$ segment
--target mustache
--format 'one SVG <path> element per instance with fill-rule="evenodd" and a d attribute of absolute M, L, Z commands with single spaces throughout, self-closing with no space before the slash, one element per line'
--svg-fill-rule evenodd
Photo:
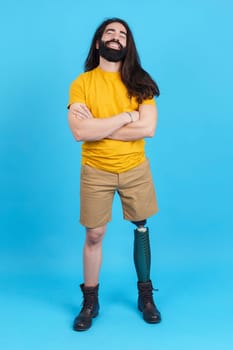
<path fill-rule="evenodd" d="M 105 47 L 109 44 L 112 43 L 117 43 L 122 51 L 123 47 L 121 43 L 117 40 L 116 39 L 112 39 L 112 40 L 107 41 L 104 43 Z"/>

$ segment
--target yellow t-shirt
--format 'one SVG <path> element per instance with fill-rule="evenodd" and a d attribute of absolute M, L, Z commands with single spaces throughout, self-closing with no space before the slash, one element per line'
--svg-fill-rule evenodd
<path fill-rule="evenodd" d="M 135 97 L 129 98 L 127 90 L 121 79 L 120 73 L 103 71 L 99 66 L 91 71 L 83 73 L 75 80 L 71 83 L 70 92 L 69 105 L 76 102 L 85 103 L 95 118 L 107 118 L 121 113 L 127 111 L 138 110 L 139 105 Z M 82 145 L 82 164 L 87 164 L 93 167 L 115 173 L 120 173 L 128 170 L 140 164 L 145 160 L 144 139 L 133 141 L 121 141 L 117 140 L 103 139 L 104 140 L 88 142 L 86 140 Z M 141 104 L 155 104 L 154 99 L 146 99 Z"/>

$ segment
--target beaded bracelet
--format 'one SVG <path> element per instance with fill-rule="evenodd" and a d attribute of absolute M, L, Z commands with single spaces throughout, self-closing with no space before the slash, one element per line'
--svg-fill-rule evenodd
<path fill-rule="evenodd" d="M 131 123 L 134 122 L 132 115 L 130 112 L 125 112 L 130 116 L 131 122 L 130 120 Z"/>

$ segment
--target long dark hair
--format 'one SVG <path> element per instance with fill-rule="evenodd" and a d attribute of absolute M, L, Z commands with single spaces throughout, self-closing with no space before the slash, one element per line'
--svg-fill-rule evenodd
<path fill-rule="evenodd" d="M 105 29 L 107 25 L 116 22 L 121 23 L 125 28 L 127 32 L 127 52 L 125 57 L 122 62 L 121 71 L 121 78 L 127 89 L 130 99 L 133 95 L 137 99 L 138 103 L 142 103 L 143 100 L 153 98 L 153 96 L 159 96 L 160 92 L 158 86 L 148 73 L 143 69 L 141 65 L 140 60 L 132 33 L 128 25 L 124 20 L 117 18 L 111 18 L 104 21 L 97 29 L 93 37 L 90 49 L 87 58 L 86 58 L 84 67 L 85 71 L 89 71 L 95 68 L 99 65 L 99 52 L 96 48 L 96 42 L 101 39 Z"/>

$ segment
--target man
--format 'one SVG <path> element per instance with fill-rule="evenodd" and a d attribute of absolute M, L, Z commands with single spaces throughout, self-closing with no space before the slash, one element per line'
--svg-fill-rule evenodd
<path fill-rule="evenodd" d="M 137 227 L 134 232 L 134 259 L 138 280 L 138 308 L 143 314 L 144 320 L 149 323 L 160 323 L 161 317 L 153 299 L 153 289 L 150 277 L 150 270 L 151 258 L 150 253 L 149 230 L 145 227 L 146 219 L 158 211 L 156 199 L 148 160 L 145 155 L 144 144 L 144 138 L 153 136 L 156 128 L 157 112 L 153 96 L 159 96 L 159 88 L 147 72 L 142 69 L 131 30 L 126 22 L 118 18 L 113 18 L 105 21 L 99 26 L 94 35 L 88 56 L 85 63 L 85 71 L 71 84 L 68 117 L 71 130 L 76 140 L 84 142 L 82 146 L 82 163 L 80 193 L 80 222 L 86 229 L 86 237 L 83 256 L 84 268 L 84 283 L 80 285 L 84 298 L 82 310 L 75 319 L 73 327 L 75 331 L 82 331 L 91 327 L 93 318 L 97 316 L 99 311 L 98 293 L 100 268 L 102 259 L 102 241 L 106 231 L 106 225 L 111 219 L 111 213 L 113 197 L 116 191 L 120 196 L 124 215 L 124 219 L 131 221 Z"/>

